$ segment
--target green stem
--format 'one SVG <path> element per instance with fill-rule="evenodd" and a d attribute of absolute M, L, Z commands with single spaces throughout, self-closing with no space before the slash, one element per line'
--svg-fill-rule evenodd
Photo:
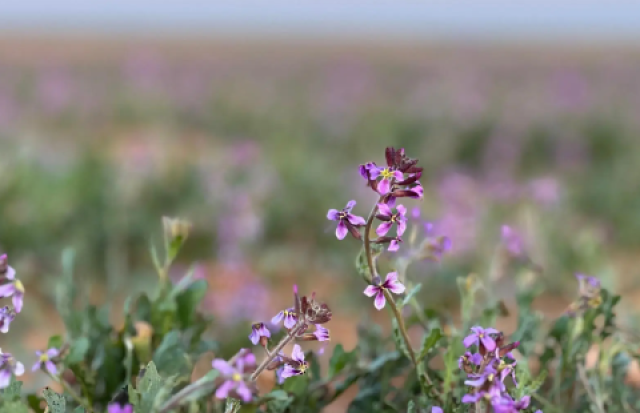
<path fill-rule="evenodd" d="M 57 377 L 46 371 L 46 373 L 51 379 L 60 384 L 67 393 L 79 404 L 85 408 L 87 412 L 91 413 L 93 410 L 91 404 L 85 400 L 73 390 L 69 384 L 60 377 Z"/>
<path fill-rule="evenodd" d="M 418 363 L 405 326 L 403 318 L 390 292 L 385 289 L 384 294 L 386 299 L 389 304 L 393 314 L 396 319 L 402 337 L 406 347 L 410 355 L 411 361 L 415 369 L 418 380 L 422 388 L 422 382 L 418 368 Z M 373 258 L 373 255 L 371 250 L 370 233 L 373 221 L 378 208 L 378 203 L 383 199 L 380 197 L 373 207 L 367 219 L 364 231 L 363 245 L 369 270 L 369 281 L 370 283 L 376 278 L 377 272 Z M 424 377 L 429 385 L 433 385 L 432 381 L 425 371 Z"/>

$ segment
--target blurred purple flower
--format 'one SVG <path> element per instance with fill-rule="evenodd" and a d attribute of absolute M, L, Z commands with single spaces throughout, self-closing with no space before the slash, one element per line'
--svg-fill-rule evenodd
<path fill-rule="evenodd" d="M 12 297 L 12 302 L 16 313 L 20 313 L 22 309 L 23 305 L 23 301 L 25 290 L 23 285 L 20 280 L 15 279 L 13 281 L 0 286 L 0 298 Z"/>
<path fill-rule="evenodd" d="M 238 358 L 235 366 L 230 365 L 228 362 L 222 359 L 217 359 L 213 360 L 212 365 L 214 369 L 218 370 L 224 379 L 223 383 L 218 387 L 215 393 L 216 398 L 221 399 L 226 399 L 229 395 L 229 393 L 235 391 L 243 401 L 248 402 L 252 400 L 252 393 L 243 376 L 244 362 L 242 358 Z"/>
<path fill-rule="evenodd" d="M 19 376 L 24 375 L 24 365 L 20 362 L 16 361 L 12 354 L 8 353 L 0 353 L 0 389 L 6 388 L 10 384 L 12 375 Z"/>
<path fill-rule="evenodd" d="M 486 350 L 490 352 L 495 350 L 496 344 L 493 338 L 488 334 L 498 334 L 498 330 L 491 328 L 487 328 L 485 329 L 479 326 L 470 327 L 473 333 L 464 338 L 463 343 L 466 348 L 468 348 L 473 345 L 477 345 L 482 344 Z"/>
<path fill-rule="evenodd" d="M 15 311 L 13 311 L 7 306 L 3 306 L 5 307 L 0 308 L 0 332 L 4 333 L 8 333 L 9 331 L 10 324 L 14 319 L 16 315 Z"/>
<path fill-rule="evenodd" d="M 8 265 L 8 258 L 7 254 L 2 254 L 0 257 L 0 277 L 3 277 L 9 280 L 14 280 L 16 272 L 15 271 L 12 267 Z"/>
<path fill-rule="evenodd" d="M 108 407 L 107 413 L 132 413 L 134 412 L 133 405 L 128 403 L 122 404 L 121 404 L 117 402 L 112 402 L 114 403 L 109 403 L 107 407 Z"/>
<path fill-rule="evenodd" d="M 549 177 L 545 178 L 541 178 L 535 179 L 529 182 L 529 189 L 532 199 L 537 203 L 543 206 L 549 206 L 557 203 L 560 198 L 560 189 L 558 181 L 554 178 Z"/>
<path fill-rule="evenodd" d="M 523 254 L 523 243 L 522 239 L 518 233 L 509 226 L 503 225 L 501 228 L 501 239 L 503 244 L 509 253 L 515 256 L 519 256 Z"/>
<path fill-rule="evenodd" d="M 320 341 L 330 341 L 330 335 L 329 330 L 325 328 L 320 325 L 316 325 L 316 330 L 313 334 L 319 342 Z"/>
<path fill-rule="evenodd" d="M 388 290 L 395 294 L 400 294 L 405 291 L 405 287 L 398 279 L 397 272 L 392 272 L 387 274 L 384 283 L 380 283 L 376 285 L 370 285 L 364 290 L 364 294 L 368 297 L 372 297 L 375 296 L 374 305 L 376 309 L 381 310 L 386 305 L 386 299 L 383 291 Z"/>
<path fill-rule="evenodd" d="M 55 376 L 58 372 L 57 368 L 55 364 L 51 359 L 57 357 L 59 354 L 59 350 L 55 348 L 50 348 L 44 352 L 36 351 L 36 355 L 39 359 L 32 367 L 32 371 L 36 371 L 41 369 L 44 367 L 51 375 Z"/>

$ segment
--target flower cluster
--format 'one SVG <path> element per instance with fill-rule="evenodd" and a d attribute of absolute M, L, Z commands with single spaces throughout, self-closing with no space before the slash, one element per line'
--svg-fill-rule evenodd
<path fill-rule="evenodd" d="M 312 293 L 311 297 L 299 296 L 297 286 L 293 286 L 294 302 L 293 307 L 282 310 L 271 319 L 271 324 L 278 325 L 282 322 L 287 333 L 271 351 L 268 345 L 272 335 L 266 324 L 262 322 L 254 323 L 251 327 L 251 332 L 248 337 L 253 344 L 263 346 L 267 356 L 259 366 L 254 369 L 250 379 L 254 381 L 259 374 L 265 369 L 275 371 L 278 383 L 282 383 L 287 378 L 303 374 L 308 370 L 309 365 L 299 344 L 294 344 L 291 356 L 286 356 L 282 350 L 284 346 L 293 340 L 300 341 L 318 341 L 322 342 L 331 340 L 329 330 L 321 325 L 331 321 L 332 313 L 327 304 L 318 302 L 315 298 L 315 293 Z M 238 384 L 238 394 L 246 401 L 251 400 L 251 395 L 244 390 L 243 384 Z M 308 332 L 310 325 L 315 325 L 315 331 Z M 222 371 L 220 360 L 218 366 L 214 365 L 216 369 Z M 235 375 L 236 382 L 244 375 Z M 344 224 L 345 229 L 352 224 Z"/>
<path fill-rule="evenodd" d="M 16 277 L 16 272 L 12 267 L 8 265 L 8 258 L 6 254 L 0 255 L 0 298 L 12 298 L 13 307 L 5 306 L 0 308 L 0 332 L 5 333 L 9 333 L 10 324 L 21 311 L 23 306 L 24 288 L 23 284 Z M 18 361 L 9 353 L 3 353 L 0 349 L 0 389 L 7 387 L 10 384 L 12 376 L 21 376 L 24 372 L 24 365 Z"/>
<path fill-rule="evenodd" d="M 471 391 L 462 398 L 462 403 L 474 403 L 483 402 L 491 405 L 495 413 L 516 413 L 528 408 L 530 403 L 530 396 L 525 396 L 516 402 L 509 393 L 505 384 L 505 378 L 510 377 L 514 386 L 519 387 L 516 378 L 516 367 L 517 363 L 511 351 L 519 347 L 519 342 L 505 344 L 504 334 L 493 328 L 483 328 L 478 325 L 471 328 L 472 333 L 463 339 L 463 343 L 466 348 L 477 347 L 477 353 L 467 352 L 459 358 L 458 367 L 467 374 L 466 385 L 471 387 Z M 539 409 L 536 413 L 542 413 Z"/>

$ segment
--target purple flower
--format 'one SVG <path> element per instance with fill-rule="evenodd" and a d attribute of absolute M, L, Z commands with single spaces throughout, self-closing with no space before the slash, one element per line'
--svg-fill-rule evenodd
<path fill-rule="evenodd" d="M 133 405 L 127 403 L 123 404 L 122 405 L 116 402 L 108 404 L 108 409 L 107 413 L 133 413 Z"/>
<path fill-rule="evenodd" d="M 393 214 L 390 207 L 386 204 L 378 204 L 379 214 L 376 215 L 376 218 L 384 222 L 380 224 L 376 230 L 376 233 L 380 236 L 385 236 L 395 222 L 397 225 L 397 236 L 401 237 L 406 229 L 406 223 L 407 219 L 405 215 L 406 213 L 406 209 L 403 205 L 399 205 L 396 207 L 397 213 Z"/>
<path fill-rule="evenodd" d="M 598 290 L 602 287 L 601 286 L 600 280 L 594 277 L 585 275 L 580 273 L 576 273 L 575 276 L 578 280 L 582 289 L 589 289 Z"/>
<path fill-rule="evenodd" d="M 389 243 L 388 251 L 390 251 L 394 252 L 399 250 L 400 246 L 400 242 L 402 242 L 402 239 L 398 237 L 394 238 L 396 239 L 391 240 L 390 245 Z"/>
<path fill-rule="evenodd" d="M 475 353 L 473 354 L 467 351 L 464 355 L 459 358 L 458 367 L 462 370 L 465 363 L 471 363 L 477 366 L 481 366 L 483 358 L 479 353 Z"/>
<path fill-rule="evenodd" d="M 257 345 L 260 340 L 261 336 L 262 337 L 270 338 L 271 336 L 270 332 L 263 323 L 256 323 L 252 325 L 252 331 L 250 335 L 249 334 L 249 338 L 254 345 Z"/>
<path fill-rule="evenodd" d="M 9 280 L 14 280 L 15 278 L 15 271 L 12 267 L 8 265 L 8 258 L 7 254 L 2 254 L 0 257 L 0 276 L 5 278 Z"/>
<path fill-rule="evenodd" d="M 420 219 L 421 213 L 421 211 L 419 207 L 413 207 L 411 213 L 412 218 L 417 220 Z"/>
<path fill-rule="evenodd" d="M 243 358 L 239 358 L 235 367 L 231 365 L 226 361 L 221 359 L 214 359 L 212 363 L 212 367 L 220 372 L 224 379 L 224 381 L 217 389 L 215 393 L 216 398 L 221 399 L 226 399 L 231 391 L 235 391 L 243 401 L 248 402 L 252 400 L 252 392 L 245 382 L 243 376 L 244 362 Z"/>
<path fill-rule="evenodd" d="M 0 332 L 4 333 L 8 333 L 10 324 L 14 319 L 17 314 L 7 306 L 0 308 Z"/>
<path fill-rule="evenodd" d="M 431 410 L 431 413 L 443 413 L 443 409 L 441 407 L 437 406 L 433 406 Z"/>
<path fill-rule="evenodd" d="M 351 210 L 357 204 L 353 199 L 347 203 L 345 208 L 341 211 L 334 209 L 329 209 L 327 216 L 329 220 L 339 221 L 336 231 L 336 237 L 340 240 L 344 239 L 349 231 L 355 238 L 359 239 L 360 235 L 356 228 L 358 226 L 362 226 L 366 224 L 365 218 L 351 214 Z"/>
<path fill-rule="evenodd" d="M 0 286 L 0 298 L 12 297 L 12 302 L 16 313 L 20 313 L 23 306 L 23 299 L 25 290 L 23 285 L 21 281 L 16 279 L 14 281 Z"/>
<path fill-rule="evenodd" d="M 496 377 L 496 370 L 491 367 L 492 366 L 487 366 L 482 373 L 472 373 L 468 375 L 469 379 L 464 381 L 465 385 L 476 387 L 480 387 L 484 386 L 487 382 L 492 383 Z"/>
<path fill-rule="evenodd" d="M 24 372 L 24 365 L 16 360 L 10 353 L 0 353 L 0 389 L 5 388 L 10 384 L 12 375 L 21 376 Z"/>
<path fill-rule="evenodd" d="M 475 326 L 470 328 L 473 333 L 466 337 L 463 341 L 464 346 L 467 348 L 474 344 L 478 345 L 481 343 L 488 352 L 494 351 L 496 347 L 496 343 L 488 334 L 497 334 L 498 332 L 496 329 L 492 328 L 483 329 L 483 328 L 479 326 Z"/>
<path fill-rule="evenodd" d="M 518 402 L 514 401 L 508 393 L 504 393 L 501 397 L 492 399 L 492 405 L 495 413 L 516 413 L 523 410 L 527 409 L 530 403 L 530 396 L 526 396 L 522 397 Z"/>
<path fill-rule="evenodd" d="M 375 180 L 379 177 L 383 177 L 381 181 L 377 183 L 377 190 L 380 195 L 385 195 L 389 192 L 394 181 L 402 181 L 404 177 L 402 172 L 392 167 L 387 167 L 383 168 L 379 167 L 371 167 L 368 171 L 371 180 Z"/>
<path fill-rule="evenodd" d="M 384 295 L 384 291 L 388 290 L 396 294 L 402 294 L 405 290 L 405 286 L 396 278 L 398 277 L 396 272 L 387 273 L 384 283 L 380 283 L 377 285 L 370 285 L 364 290 L 364 294 L 369 297 L 373 297 L 375 295 L 374 305 L 376 309 L 381 310 L 386 305 L 386 300 Z"/>
<path fill-rule="evenodd" d="M 304 358 L 304 354 L 302 351 L 300 345 L 294 345 L 291 358 L 286 360 L 287 361 L 281 374 L 284 379 L 295 376 L 304 374 L 308 368 L 308 364 Z"/>
<path fill-rule="evenodd" d="M 316 325 L 316 331 L 312 334 L 315 336 L 318 341 L 330 341 L 330 335 L 329 330 L 325 328 L 320 325 Z"/>
<path fill-rule="evenodd" d="M 55 376 L 58 372 L 55 363 L 50 359 L 57 357 L 59 354 L 59 350 L 55 348 L 49 348 L 46 352 L 36 351 L 36 355 L 40 359 L 33 365 L 31 370 L 35 372 L 43 367 L 45 367 L 50 374 Z"/>
<path fill-rule="evenodd" d="M 501 229 L 501 238 L 502 242 L 509 253 L 515 256 L 520 256 L 523 252 L 523 243 L 522 239 L 519 234 L 510 227 L 504 224 Z"/>
<path fill-rule="evenodd" d="M 297 321 L 297 316 L 293 308 L 291 308 L 281 311 L 275 316 L 271 319 L 272 324 L 279 324 L 284 318 L 284 324 L 285 328 L 290 329 L 296 325 Z"/>

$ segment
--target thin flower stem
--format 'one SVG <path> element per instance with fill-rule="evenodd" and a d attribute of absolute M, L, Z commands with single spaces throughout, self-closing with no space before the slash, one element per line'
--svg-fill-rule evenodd
<path fill-rule="evenodd" d="M 283 337 L 276 347 L 271 351 L 267 358 L 264 359 L 251 376 L 250 379 L 252 381 L 256 381 L 259 375 L 278 354 L 284 347 L 287 344 L 292 341 L 300 330 L 305 327 L 304 321 L 299 323 L 299 324 L 289 331 L 287 335 Z"/>
<path fill-rule="evenodd" d="M 395 301 L 389 291 L 384 290 L 384 294 L 387 301 L 388 301 L 393 314 L 397 321 L 398 327 L 401 333 L 404 342 L 410 355 L 411 361 L 416 371 L 416 374 L 420 383 L 422 382 L 418 369 L 418 365 L 413 348 L 410 341 L 402 315 L 396 305 Z M 381 196 L 372 209 L 369 215 L 365 226 L 363 244 L 369 270 L 369 283 L 376 277 L 377 273 L 371 249 L 370 234 L 373 221 L 378 208 L 378 203 L 384 198 Z M 426 372 L 424 374 L 424 378 L 429 385 L 434 385 Z"/>
<path fill-rule="evenodd" d="M 363 243 L 368 266 L 370 273 L 370 279 L 367 281 L 371 282 L 376 274 L 371 248 L 370 235 L 372 224 L 378 209 L 378 203 L 382 200 L 382 196 L 376 202 L 373 207 L 367 219 L 364 231 L 364 239 Z"/>
<path fill-rule="evenodd" d="M 72 398 L 78 403 L 85 408 L 87 412 L 93 412 L 92 406 L 72 389 L 70 385 L 64 380 L 60 377 L 55 376 L 49 372 L 45 371 L 48 376 L 53 380 L 61 385 L 65 391 L 69 393 Z"/>

